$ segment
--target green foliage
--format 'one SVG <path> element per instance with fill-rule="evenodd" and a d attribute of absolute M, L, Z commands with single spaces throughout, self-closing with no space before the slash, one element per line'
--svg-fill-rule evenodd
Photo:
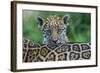
<path fill-rule="evenodd" d="M 78 13 L 72 12 L 74 13 L 70 12 L 64 12 L 48 11 L 43 11 L 27 10 L 23 10 L 23 37 L 27 38 L 35 42 L 42 42 L 43 38 L 42 32 L 41 31 L 39 27 L 38 28 L 38 24 L 36 20 L 36 17 L 39 16 L 43 17 L 45 20 L 48 16 L 55 15 L 63 17 L 65 15 L 69 15 L 70 17 L 69 22 L 69 26 L 67 26 L 67 29 L 66 36 L 68 36 L 69 41 L 72 42 L 90 42 L 91 38 L 91 27 L 90 29 L 91 25 L 91 14 L 87 13 Z"/>

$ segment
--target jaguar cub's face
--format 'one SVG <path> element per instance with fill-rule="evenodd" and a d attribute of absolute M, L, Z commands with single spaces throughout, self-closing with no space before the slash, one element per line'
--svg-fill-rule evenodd
<path fill-rule="evenodd" d="M 53 45 L 54 44 L 65 44 L 63 43 L 67 42 L 68 39 L 66 39 L 66 31 L 67 25 L 66 25 L 68 21 L 69 17 L 67 16 L 60 17 L 56 16 L 51 16 L 46 19 L 41 18 L 43 17 L 38 16 L 37 19 L 39 24 L 44 37 L 43 44 L 49 44 Z"/>

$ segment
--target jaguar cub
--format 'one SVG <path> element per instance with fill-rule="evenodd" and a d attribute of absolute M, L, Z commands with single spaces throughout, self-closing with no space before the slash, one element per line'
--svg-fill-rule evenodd
<path fill-rule="evenodd" d="M 59 44 L 63 44 L 69 41 L 68 40 L 68 39 L 66 35 L 66 30 L 68 23 L 67 25 L 69 18 L 69 17 L 70 16 L 66 15 L 62 17 L 60 17 L 55 15 L 53 16 L 49 16 L 49 17 L 45 19 L 39 16 L 37 18 L 38 23 L 43 34 L 44 40 L 43 39 L 43 44 L 45 44 L 50 45 L 48 44 L 52 45 Z"/>

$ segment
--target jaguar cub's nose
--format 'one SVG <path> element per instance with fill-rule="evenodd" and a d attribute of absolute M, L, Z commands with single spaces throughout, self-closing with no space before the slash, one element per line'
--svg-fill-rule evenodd
<path fill-rule="evenodd" d="M 57 40 L 53 40 L 54 43 L 57 43 Z"/>

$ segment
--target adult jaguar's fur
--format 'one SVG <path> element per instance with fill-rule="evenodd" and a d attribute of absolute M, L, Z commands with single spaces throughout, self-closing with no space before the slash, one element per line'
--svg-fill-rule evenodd
<path fill-rule="evenodd" d="M 67 25 L 66 24 L 68 23 L 69 17 L 70 16 L 66 15 L 62 17 L 61 17 L 54 15 L 55 16 L 50 16 L 46 19 L 41 18 L 43 17 L 38 16 L 37 19 L 37 20 L 39 24 L 44 37 L 43 44 L 63 44 L 69 41 L 68 40 L 68 39 L 66 35 L 66 31 Z"/>

